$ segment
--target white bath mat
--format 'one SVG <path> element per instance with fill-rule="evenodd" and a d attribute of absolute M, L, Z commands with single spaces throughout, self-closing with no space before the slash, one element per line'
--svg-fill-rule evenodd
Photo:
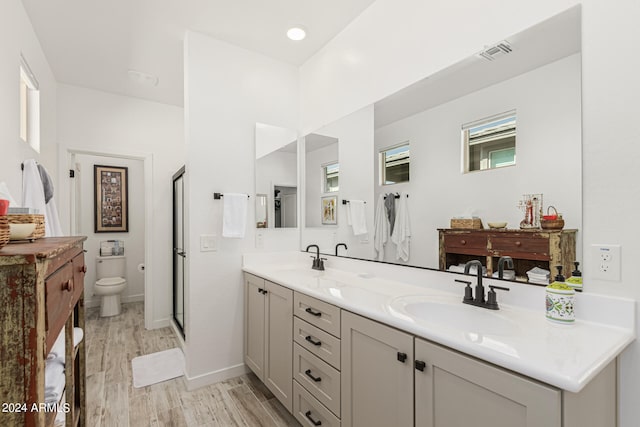
<path fill-rule="evenodd" d="M 180 348 L 176 348 L 168 350 L 137 357 L 132 359 L 133 383 L 134 387 L 138 388 L 165 381 L 184 375 L 184 356 Z"/>

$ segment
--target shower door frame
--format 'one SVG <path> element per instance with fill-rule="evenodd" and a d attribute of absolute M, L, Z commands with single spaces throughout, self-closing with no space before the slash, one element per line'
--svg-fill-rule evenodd
<path fill-rule="evenodd" d="M 185 265 L 186 253 L 184 247 L 184 184 L 185 166 L 183 166 L 172 176 L 172 203 L 173 207 L 172 214 L 172 225 L 173 230 L 172 245 L 173 272 L 172 276 L 173 280 L 172 289 L 172 318 L 175 325 L 181 334 L 183 339 L 185 338 L 184 322 L 185 318 L 184 306 L 185 300 L 184 296 L 185 272 Z M 182 319 L 180 322 L 176 315 L 178 302 L 177 297 L 179 291 L 178 287 L 181 282 L 182 302 Z M 182 197 L 180 206 L 177 206 L 176 193 L 176 182 L 181 179 L 182 189 Z M 177 214 L 179 208 L 181 212 L 181 224 L 177 224 Z M 178 228 L 181 227 L 182 242 L 178 242 Z M 178 278 L 179 272 L 178 266 L 180 262 L 182 263 L 182 277 Z"/>

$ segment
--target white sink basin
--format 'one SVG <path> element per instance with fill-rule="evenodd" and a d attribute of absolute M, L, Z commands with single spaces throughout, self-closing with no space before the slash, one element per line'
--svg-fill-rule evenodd
<path fill-rule="evenodd" d="M 390 303 L 391 314 L 395 314 L 406 318 L 406 316 L 419 322 L 444 328 L 457 330 L 467 334 L 512 336 L 519 333 L 520 329 L 518 325 L 512 321 L 498 310 L 491 310 L 464 304 L 459 299 L 444 297 L 419 295 L 421 296 L 408 296 L 397 298 Z"/>

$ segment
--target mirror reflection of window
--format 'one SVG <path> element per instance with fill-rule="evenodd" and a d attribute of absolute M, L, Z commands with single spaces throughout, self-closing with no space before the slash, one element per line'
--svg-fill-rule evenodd
<path fill-rule="evenodd" d="M 324 184 L 323 187 L 325 193 L 335 192 L 339 191 L 339 163 L 335 162 L 323 166 L 323 180 Z"/>
<path fill-rule="evenodd" d="M 516 165 L 516 117 L 515 110 L 505 113 L 462 125 L 462 136 L 464 144 L 465 172 L 494 169 L 507 166 Z"/>
<path fill-rule="evenodd" d="M 385 149 L 387 150 L 380 151 L 381 167 L 381 184 L 386 185 L 395 184 L 403 182 L 408 182 L 410 178 L 410 146 L 408 142 Z"/>

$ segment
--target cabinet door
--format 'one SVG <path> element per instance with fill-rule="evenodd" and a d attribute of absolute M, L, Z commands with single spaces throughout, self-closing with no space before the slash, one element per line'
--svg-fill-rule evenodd
<path fill-rule="evenodd" d="M 354 427 L 389 426 L 396 427 L 413 426 L 413 336 L 343 310 L 342 315 L 342 352 L 341 356 L 342 378 L 341 406 L 342 410 L 342 425 Z"/>
<path fill-rule="evenodd" d="M 264 376 L 263 372 L 265 353 L 265 299 L 263 293 L 265 289 L 264 280 L 246 273 L 245 278 L 245 326 L 244 359 L 247 366 L 256 374 L 258 378 L 264 381 Z"/>
<path fill-rule="evenodd" d="M 440 427 L 463 426 L 486 427 L 561 427 L 561 394 L 559 390 L 498 368 L 421 339 L 415 338 L 415 358 L 418 364 L 425 362 L 423 370 L 415 369 L 415 383 L 416 427 Z"/>
<path fill-rule="evenodd" d="M 271 391 L 290 412 L 292 412 L 293 349 L 293 291 L 265 280 L 266 300 L 265 326 L 266 324 L 264 382 Z"/>

